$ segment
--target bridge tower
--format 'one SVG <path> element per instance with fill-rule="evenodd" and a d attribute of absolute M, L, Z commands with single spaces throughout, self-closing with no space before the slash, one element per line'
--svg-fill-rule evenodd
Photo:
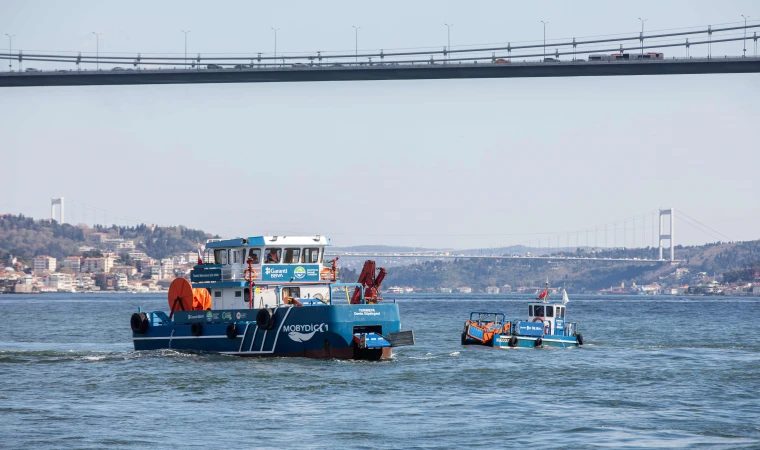
<path fill-rule="evenodd" d="M 663 241 L 668 239 L 670 247 L 670 261 L 674 261 L 674 212 L 674 208 L 666 209 L 661 208 L 659 211 L 659 259 L 663 260 Z M 670 224 L 669 225 L 668 234 L 664 234 L 664 222 L 663 217 L 668 215 Z"/>
<path fill-rule="evenodd" d="M 59 224 L 64 224 L 64 197 L 51 198 L 51 219 L 55 221 L 55 206 L 58 205 L 59 207 L 59 221 L 58 219 Z"/>

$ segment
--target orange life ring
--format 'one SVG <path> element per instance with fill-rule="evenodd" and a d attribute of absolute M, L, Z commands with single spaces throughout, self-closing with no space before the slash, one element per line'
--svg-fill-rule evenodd
<path fill-rule="evenodd" d="M 543 324 L 544 318 L 537 317 L 533 319 L 533 322 L 542 322 Z"/>

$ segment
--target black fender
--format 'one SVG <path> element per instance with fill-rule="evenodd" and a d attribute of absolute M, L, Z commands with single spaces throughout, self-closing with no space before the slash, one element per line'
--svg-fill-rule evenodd
<path fill-rule="evenodd" d="M 130 321 L 131 328 L 134 333 L 143 334 L 148 330 L 149 322 L 146 314 L 142 312 L 132 314 Z"/>
<path fill-rule="evenodd" d="M 203 324 L 199 322 L 195 322 L 191 324 L 191 326 L 190 330 L 192 335 L 197 337 L 202 335 L 203 333 Z"/>
<path fill-rule="evenodd" d="M 236 324 L 237 323 L 231 323 L 227 326 L 226 330 L 226 334 L 229 339 L 235 339 L 238 335 L 238 328 Z"/>
<path fill-rule="evenodd" d="M 256 318 L 256 322 L 258 327 L 265 330 L 271 330 L 274 324 L 274 315 L 272 309 L 260 309 L 257 313 Z"/>

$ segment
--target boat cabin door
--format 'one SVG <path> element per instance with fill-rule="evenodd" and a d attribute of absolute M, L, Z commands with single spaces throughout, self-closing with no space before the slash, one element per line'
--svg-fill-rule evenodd
<path fill-rule="evenodd" d="M 540 323 L 544 328 L 544 335 L 550 335 L 554 334 L 555 305 L 545 303 L 529 304 L 529 321 L 539 324 Z"/>
<path fill-rule="evenodd" d="M 547 304 L 545 307 L 544 332 L 545 335 L 554 335 L 556 309 L 555 305 Z"/>
<path fill-rule="evenodd" d="M 565 306 L 556 306 L 555 310 L 554 329 L 554 334 L 559 335 L 565 335 L 564 317 L 565 315 Z"/>

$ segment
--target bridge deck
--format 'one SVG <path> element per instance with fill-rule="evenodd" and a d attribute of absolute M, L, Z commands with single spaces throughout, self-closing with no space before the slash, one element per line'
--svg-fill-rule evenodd
<path fill-rule="evenodd" d="M 590 62 L 572 61 L 499 64 L 484 63 L 476 64 L 380 65 L 351 67 L 307 67 L 185 70 L 179 69 L 120 71 L 71 71 L 0 73 L 0 87 L 46 86 L 123 85 L 161 84 L 289 82 L 444 79 L 554 77 L 611 76 L 748 73 L 760 73 L 760 59 L 752 58 L 679 59 L 656 61 L 612 61 Z"/>

